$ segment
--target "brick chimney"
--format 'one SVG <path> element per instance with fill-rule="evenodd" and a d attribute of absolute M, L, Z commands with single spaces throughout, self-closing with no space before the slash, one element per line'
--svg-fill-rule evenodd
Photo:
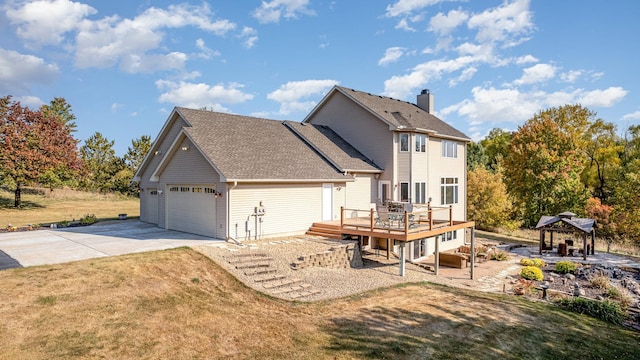
<path fill-rule="evenodd" d="M 429 89 L 423 89 L 419 95 L 417 97 L 417 106 L 419 107 L 428 113 L 432 114 L 434 110 L 434 98 L 432 94 L 430 93 Z"/>

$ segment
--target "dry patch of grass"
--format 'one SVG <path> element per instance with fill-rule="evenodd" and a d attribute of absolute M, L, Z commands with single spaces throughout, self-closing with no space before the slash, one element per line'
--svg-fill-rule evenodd
<path fill-rule="evenodd" d="M 39 224 L 78 220 L 89 214 L 94 214 L 98 219 L 111 218 L 117 218 L 118 214 L 125 213 L 130 217 L 139 216 L 139 199 L 127 197 L 115 194 L 103 194 L 65 189 L 56 189 L 52 191 L 47 189 L 29 188 L 24 190 L 22 194 L 23 207 L 17 209 L 13 207 L 14 199 L 14 193 L 0 187 L 0 227 L 4 227 L 8 224 L 15 226 L 24 226 L 30 224 Z"/>
<path fill-rule="evenodd" d="M 535 303 L 513 297 L 481 293 L 427 284 L 412 284 L 368 292 L 347 298 L 316 303 L 296 303 L 270 298 L 246 287 L 205 256 L 190 249 L 170 250 L 83 261 L 60 265 L 6 270 L 0 272 L 0 352 L 0 357 L 40 359 L 59 358 L 174 358 L 178 359 L 221 358 L 273 359 L 292 358 L 319 359 L 387 358 L 392 359 L 418 358 L 483 359 L 559 358 L 632 358 L 639 350 L 639 334 L 586 317 L 566 312 L 542 303 Z"/>

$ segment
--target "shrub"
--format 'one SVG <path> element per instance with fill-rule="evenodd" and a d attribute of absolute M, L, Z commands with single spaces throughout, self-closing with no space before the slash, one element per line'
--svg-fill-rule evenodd
<path fill-rule="evenodd" d="M 632 296 L 627 289 L 624 288 L 620 289 L 614 286 L 609 286 L 606 296 L 610 298 L 617 301 L 624 309 L 628 308 L 633 302 Z"/>
<path fill-rule="evenodd" d="M 545 266 L 546 264 L 543 259 L 538 258 L 526 259 L 528 258 L 523 258 L 522 260 L 521 258 L 520 264 L 523 266 L 533 266 L 541 268 Z"/>
<path fill-rule="evenodd" d="M 555 270 L 557 273 L 564 274 L 569 273 L 573 273 L 577 267 L 577 264 L 570 261 L 558 261 L 560 262 L 556 263 Z"/>
<path fill-rule="evenodd" d="M 621 325 L 626 318 L 626 313 L 620 304 L 607 300 L 599 301 L 579 297 L 575 298 L 566 298 L 558 300 L 557 304 L 562 308 L 570 311 L 588 315 L 611 323 Z"/>
<path fill-rule="evenodd" d="M 506 252 L 500 251 L 495 251 L 491 253 L 490 258 L 492 260 L 500 261 L 504 261 L 508 259 L 508 255 Z"/>
<path fill-rule="evenodd" d="M 541 269 L 535 266 L 524 266 L 521 271 L 520 275 L 523 279 L 540 281 L 544 279 L 543 273 Z"/>
<path fill-rule="evenodd" d="M 605 290 L 609 289 L 611 285 L 609 277 L 605 275 L 597 275 L 590 280 L 590 283 L 593 288 L 596 288 Z"/>
<path fill-rule="evenodd" d="M 93 224 L 97 222 L 97 218 L 96 215 L 92 214 L 88 214 L 81 218 L 80 220 L 80 224 L 83 225 L 89 225 Z"/>

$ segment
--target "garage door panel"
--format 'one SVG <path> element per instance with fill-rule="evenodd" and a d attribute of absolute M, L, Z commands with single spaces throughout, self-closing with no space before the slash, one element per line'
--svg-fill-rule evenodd
<path fill-rule="evenodd" d="M 174 185 L 169 187 L 167 202 L 167 228 L 206 236 L 215 237 L 216 223 L 215 209 L 216 207 L 216 200 L 213 191 L 213 186 Z"/>

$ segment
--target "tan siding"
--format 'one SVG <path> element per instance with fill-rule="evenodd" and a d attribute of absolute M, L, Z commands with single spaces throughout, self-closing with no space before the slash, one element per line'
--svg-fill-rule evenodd
<path fill-rule="evenodd" d="M 357 174 L 355 183 L 348 183 L 345 190 L 346 198 L 346 208 L 360 210 L 368 210 L 372 204 L 375 204 L 377 196 L 373 198 L 373 188 L 375 188 L 377 182 L 374 180 L 373 175 L 365 174 Z M 347 218 L 350 215 L 348 211 Z"/>
<path fill-rule="evenodd" d="M 219 176 L 197 149 L 192 145 L 187 138 L 177 148 L 175 152 L 166 156 L 170 156 L 169 162 L 164 169 L 159 175 L 160 179 L 158 189 L 162 189 L 165 193 L 159 196 L 159 201 L 158 224 L 162 227 L 166 227 L 166 194 L 168 184 L 211 184 L 219 182 Z M 189 150 L 185 151 L 181 150 L 182 145 L 189 145 Z M 224 235 L 224 224 L 221 233 L 219 237 Z M 227 214 L 223 210 L 223 214 Z"/>
<path fill-rule="evenodd" d="M 340 212 L 342 207 L 346 207 L 347 199 L 347 193 L 346 189 L 347 187 L 347 183 L 334 183 L 333 186 L 333 207 L 332 212 L 334 220 L 340 220 Z"/>
<path fill-rule="evenodd" d="M 388 126 L 380 120 L 376 118 L 371 114 L 349 100 L 343 95 L 339 93 L 335 93 L 327 102 L 309 121 L 309 123 L 329 126 L 338 134 L 367 157 L 373 161 L 384 169 L 392 169 L 393 163 L 393 135 Z"/>
<path fill-rule="evenodd" d="M 466 161 L 465 144 L 461 142 L 458 143 L 457 158 L 446 158 L 442 157 L 441 143 L 442 139 L 430 137 L 428 142 L 429 146 L 429 167 L 428 196 L 433 197 L 433 205 L 440 206 L 441 198 L 440 189 L 442 177 L 458 177 L 458 195 L 459 203 L 453 206 L 454 220 L 465 220 L 466 210 L 465 211 L 466 201 Z"/>
<path fill-rule="evenodd" d="M 256 230 L 255 225 L 255 218 L 251 215 L 256 207 L 262 202 L 266 210 L 263 220 L 263 236 L 268 237 L 302 233 L 308 229 L 314 221 L 321 221 L 322 215 L 322 184 L 238 184 L 236 188 L 230 190 L 231 194 L 230 224 L 231 228 L 231 236 L 240 241 L 244 240 L 248 234 L 245 231 L 245 223 L 248 219 L 252 222 L 253 230 L 251 234 L 253 239 Z"/>

